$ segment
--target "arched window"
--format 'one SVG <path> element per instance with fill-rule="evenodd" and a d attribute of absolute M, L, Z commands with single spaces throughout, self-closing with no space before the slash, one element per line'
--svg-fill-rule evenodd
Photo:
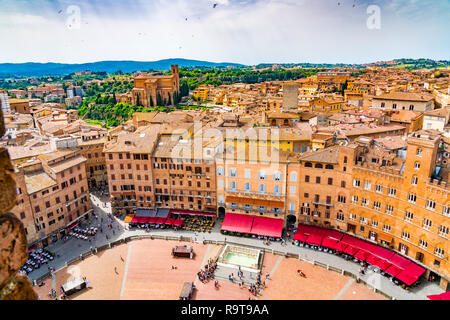
<path fill-rule="evenodd" d="M 344 158 L 344 164 L 346 164 L 348 159 L 346 155 Z"/>
<path fill-rule="evenodd" d="M 305 165 L 305 167 L 312 167 L 312 163 L 308 162 L 306 162 Z"/>
<path fill-rule="evenodd" d="M 334 166 L 330 164 L 327 164 L 325 168 L 328 169 L 333 170 L 334 168 Z"/>
<path fill-rule="evenodd" d="M 273 173 L 273 180 L 276 181 L 281 181 L 281 172 L 277 171 Z"/>
<path fill-rule="evenodd" d="M 264 170 L 260 170 L 258 173 L 258 178 L 261 180 L 265 180 L 266 178 L 266 172 Z"/>
<path fill-rule="evenodd" d="M 316 163 L 315 166 L 315 168 L 323 168 L 323 165 L 319 163 Z"/>

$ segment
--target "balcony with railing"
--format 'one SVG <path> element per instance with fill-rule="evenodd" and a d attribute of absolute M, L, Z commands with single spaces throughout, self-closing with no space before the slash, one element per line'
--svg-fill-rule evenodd
<path fill-rule="evenodd" d="M 274 194 L 262 192 L 255 193 L 253 192 L 242 190 L 230 190 L 228 191 L 227 192 L 227 196 L 231 196 L 243 198 L 257 199 L 260 200 L 269 200 L 280 201 L 284 202 L 285 198 L 285 194 Z"/>
<path fill-rule="evenodd" d="M 328 207 L 332 207 L 334 206 L 333 203 L 329 202 L 322 202 L 314 200 L 310 202 L 315 205 L 319 205 Z"/>
<path fill-rule="evenodd" d="M 268 210 L 267 208 L 265 209 L 260 208 L 252 206 L 252 207 L 241 206 L 237 205 L 236 206 L 232 205 L 220 205 L 219 203 L 219 206 L 222 206 L 226 208 L 227 209 L 239 210 L 244 211 L 254 212 L 258 213 L 277 214 L 285 214 L 285 212 L 281 210 L 279 211 Z"/>

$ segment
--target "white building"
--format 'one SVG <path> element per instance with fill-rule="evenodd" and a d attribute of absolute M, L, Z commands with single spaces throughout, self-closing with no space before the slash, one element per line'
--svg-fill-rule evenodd
<path fill-rule="evenodd" d="M 442 108 L 440 109 L 436 109 L 432 111 L 426 112 L 424 114 L 423 127 L 421 128 L 425 130 L 430 129 L 438 130 L 444 133 L 444 129 L 447 125 L 449 120 L 450 114 L 450 109 L 446 108 Z"/>
<path fill-rule="evenodd" d="M 434 109 L 434 103 L 433 96 L 427 94 L 407 92 L 391 92 L 393 93 L 382 94 L 378 96 L 372 96 L 372 108 L 390 111 L 399 110 L 407 110 L 419 112 L 425 112 L 430 111 Z"/>

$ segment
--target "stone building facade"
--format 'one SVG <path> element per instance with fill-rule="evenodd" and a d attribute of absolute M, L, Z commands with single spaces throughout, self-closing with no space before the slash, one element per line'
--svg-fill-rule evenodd
<path fill-rule="evenodd" d="M 179 93 L 180 89 L 178 65 L 171 65 L 171 75 L 161 75 L 143 74 L 134 78 L 134 87 L 131 92 L 132 103 L 136 105 L 139 104 L 145 107 L 157 106 L 159 96 L 161 100 L 167 102 L 164 104 L 173 105 L 174 103 L 174 95 Z"/>
<path fill-rule="evenodd" d="M 17 185 L 18 203 L 12 210 L 21 220 L 24 224 L 28 245 L 32 247 L 45 247 L 67 235 L 68 227 L 79 219 L 88 217 L 92 210 L 89 196 L 85 165 L 86 159 L 80 155 L 78 150 L 58 150 L 40 156 L 34 160 L 16 165 L 15 181 Z"/>
<path fill-rule="evenodd" d="M 2 191 L 0 194 L 0 260 L 0 300 L 37 300 L 38 296 L 33 290 L 29 279 L 25 276 L 17 273 L 28 258 L 27 244 L 25 231 L 22 223 L 14 214 L 9 212 L 16 204 L 16 185 L 14 179 L 14 168 L 10 160 L 7 150 L 4 148 L 0 148 L 0 187 Z M 0 136 L 5 135 L 5 129 L 2 111 L 0 108 Z"/>

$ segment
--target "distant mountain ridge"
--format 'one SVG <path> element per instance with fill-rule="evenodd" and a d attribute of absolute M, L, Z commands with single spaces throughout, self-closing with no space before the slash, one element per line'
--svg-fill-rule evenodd
<path fill-rule="evenodd" d="M 177 64 L 181 67 L 191 67 L 238 66 L 245 66 L 237 63 L 218 63 L 206 61 L 175 58 L 173 59 L 166 59 L 155 61 L 103 61 L 79 64 L 51 63 L 0 63 L 0 74 L 5 74 L 27 76 L 63 75 L 87 70 L 92 71 L 104 71 L 108 73 L 113 73 L 119 70 L 126 73 L 142 70 L 157 69 L 170 69 L 170 65 Z"/>
<path fill-rule="evenodd" d="M 133 61 L 129 60 L 107 61 L 102 61 L 79 64 L 51 63 L 0 63 L 0 78 L 5 76 L 28 77 L 34 77 L 58 75 L 66 75 L 71 73 L 89 70 L 95 72 L 102 71 L 110 74 L 120 70 L 125 73 L 155 69 L 170 69 L 170 65 L 177 64 L 181 67 L 224 67 L 228 66 L 239 67 L 247 67 L 249 66 L 237 63 L 225 62 L 213 62 L 179 58 L 172 58 L 155 61 Z M 450 67 L 450 60 L 414 59 L 410 59 L 404 58 L 387 61 L 381 61 L 362 64 L 349 64 L 339 63 L 335 64 L 329 63 L 261 63 L 254 66 L 257 69 L 262 69 L 276 65 L 284 67 L 292 67 L 299 66 L 303 68 L 328 68 L 343 67 L 364 68 L 368 66 L 376 66 L 389 67 L 403 65 L 414 69 L 423 68 Z"/>

